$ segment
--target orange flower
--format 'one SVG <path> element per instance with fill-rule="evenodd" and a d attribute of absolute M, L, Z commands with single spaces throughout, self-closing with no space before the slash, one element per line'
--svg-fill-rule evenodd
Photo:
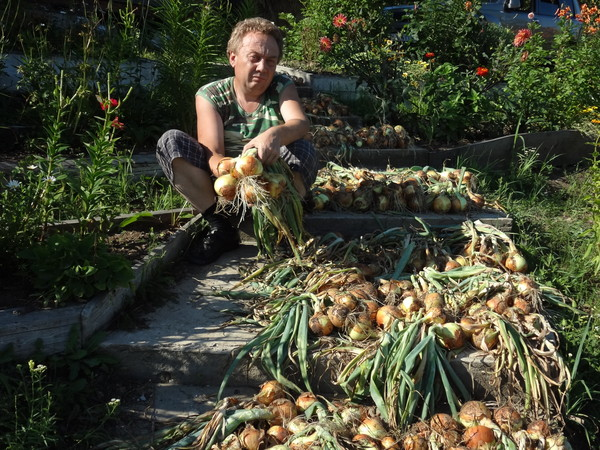
<path fill-rule="evenodd" d="M 557 9 L 556 13 L 555 13 L 558 18 L 563 18 L 569 20 L 571 19 L 573 15 L 569 6 L 568 6 L 564 8 Z"/>
<path fill-rule="evenodd" d="M 339 14 L 335 15 L 332 22 L 334 27 L 338 28 L 342 28 L 347 22 L 347 18 L 344 14 Z"/>
<path fill-rule="evenodd" d="M 486 77 L 489 73 L 489 69 L 484 67 L 477 67 L 476 71 L 476 75 L 482 77 Z"/>
<path fill-rule="evenodd" d="M 514 47 L 520 47 L 524 45 L 526 41 L 530 39 L 532 35 L 532 31 L 529 29 L 520 29 L 515 36 L 513 43 Z"/>
<path fill-rule="evenodd" d="M 330 52 L 332 48 L 332 42 L 330 38 L 326 37 L 321 37 L 319 43 L 320 41 L 320 50 L 324 52 Z"/>
<path fill-rule="evenodd" d="M 472 2 L 470 1 L 466 1 L 464 5 L 464 6 L 467 11 L 470 11 L 472 8 Z"/>
<path fill-rule="evenodd" d="M 520 58 L 521 62 L 525 62 L 528 58 L 529 56 L 529 52 L 525 50 L 526 51 L 523 51 Z"/>
<path fill-rule="evenodd" d="M 433 52 L 428 52 L 425 54 L 425 58 L 427 59 L 431 59 L 435 57 L 435 53 Z"/>

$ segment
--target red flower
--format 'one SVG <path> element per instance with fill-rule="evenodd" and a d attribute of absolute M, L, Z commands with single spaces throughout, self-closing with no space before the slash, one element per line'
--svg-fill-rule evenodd
<path fill-rule="evenodd" d="M 529 29 L 520 29 L 515 36 L 513 43 L 514 47 L 520 47 L 524 45 L 526 41 L 530 39 L 532 35 L 532 31 Z"/>
<path fill-rule="evenodd" d="M 484 67 L 477 67 L 476 72 L 477 76 L 484 77 L 488 75 L 489 73 L 489 69 Z"/>
<path fill-rule="evenodd" d="M 321 37 L 320 40 L 320 50 L 326 52 L 327 52 L 331 51 L 332 47 L 332 42 L 330 38 L 326 37 Z"/>
<path fill-rule="evenodd" d="M 428 52 L 425 54 L 425 58 L 427 59 L 431 59 L 435 57 L 435 53 L 433 52 Z"/>
<path fill-rule="evenodd" d="M 339 14 L 335 15 L 332 22 L 334 27 L 338 28 L 342 28 L 347 22 L 347 18 L 344 14 Z"/>
<path fill-rule="evenodd" d="M 124 123 L 123 123 L 119 121 L 119 117 L 117 116 L 111 123 L 111 127 L 121 130 L 125 127 Z"/>
<path fill-rule="evenodd" d="M 118 106 L 119 102 L 117 99 L 113 98 L 109 98 L 108 100 L 97 99 L 99 100 L 101 109 L 104 110 L 108 109 L 110 107 L 114 108 Z"/>

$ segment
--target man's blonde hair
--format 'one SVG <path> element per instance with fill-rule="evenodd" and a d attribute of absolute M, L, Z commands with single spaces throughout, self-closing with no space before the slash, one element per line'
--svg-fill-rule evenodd
<path fill-rule="evenodd" d="M 278 61 L 280 61 L 283 55 L 283 36 L 281 30 L 272 22 L 266 19 L 259 17 L 249 18 L 241 21 L 236 24 L 231 34 L 227 47 L 227 54 L 234 53 L 238 50 L 245 35 L 249 33 L 256 32 L 262 33 L 273 37 L 278 45 L 279 51 L 279 57 Z"/>

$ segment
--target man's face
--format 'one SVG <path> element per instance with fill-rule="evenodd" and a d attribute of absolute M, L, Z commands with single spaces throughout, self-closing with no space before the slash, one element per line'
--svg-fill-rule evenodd
<path fill-rule="evenodd" d="M 272 36 L 266 35 L 262 33 L 253 32 L 248 34 L 244 37 L 240 46 L 236 52 L 229 55 L 230 64 L 234 67 L 235 77 L 245 86 L 252 91 L 264 92 L 273 79 L 278 61 L 279 57 L 279 49 L 275 40 Z"/>

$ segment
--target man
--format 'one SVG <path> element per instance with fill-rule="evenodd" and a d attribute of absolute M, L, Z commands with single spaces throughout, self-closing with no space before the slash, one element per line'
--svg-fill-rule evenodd
<path fill-rule="evenodd" d="M 231 225 L 225 213 L 216 211 L 216 198 L 213 183 L 218 162 L 233 150 L 257 149 L 259 159 L 266 166 L 274 163 L 280 157 L 288 163 L 294 176 L 293 183 L 302 198 L 315 180 L 318 161 L 314 145 L 303 138 L 309 130 L 309 123 L 292 80 L 275 72 L 283 51 L 283 38 L 280 30 L 270 21 L 260 18 L 242 20 L 234 27 L 227 48 L 229 62 L 234 71 L 234 76 L 210 83 L 200 88 L 196 95 L 197 129 L 197 140 L 178 130 L 167 131 L 158 142 L 157 157 L 165 173 L 173 185 L 209 223 L 208 231 L 188 254 L 188 260 L 198 264 L 207 264 L 214 261 L 223 253 L 239 246 L 239 232 Z"/>

